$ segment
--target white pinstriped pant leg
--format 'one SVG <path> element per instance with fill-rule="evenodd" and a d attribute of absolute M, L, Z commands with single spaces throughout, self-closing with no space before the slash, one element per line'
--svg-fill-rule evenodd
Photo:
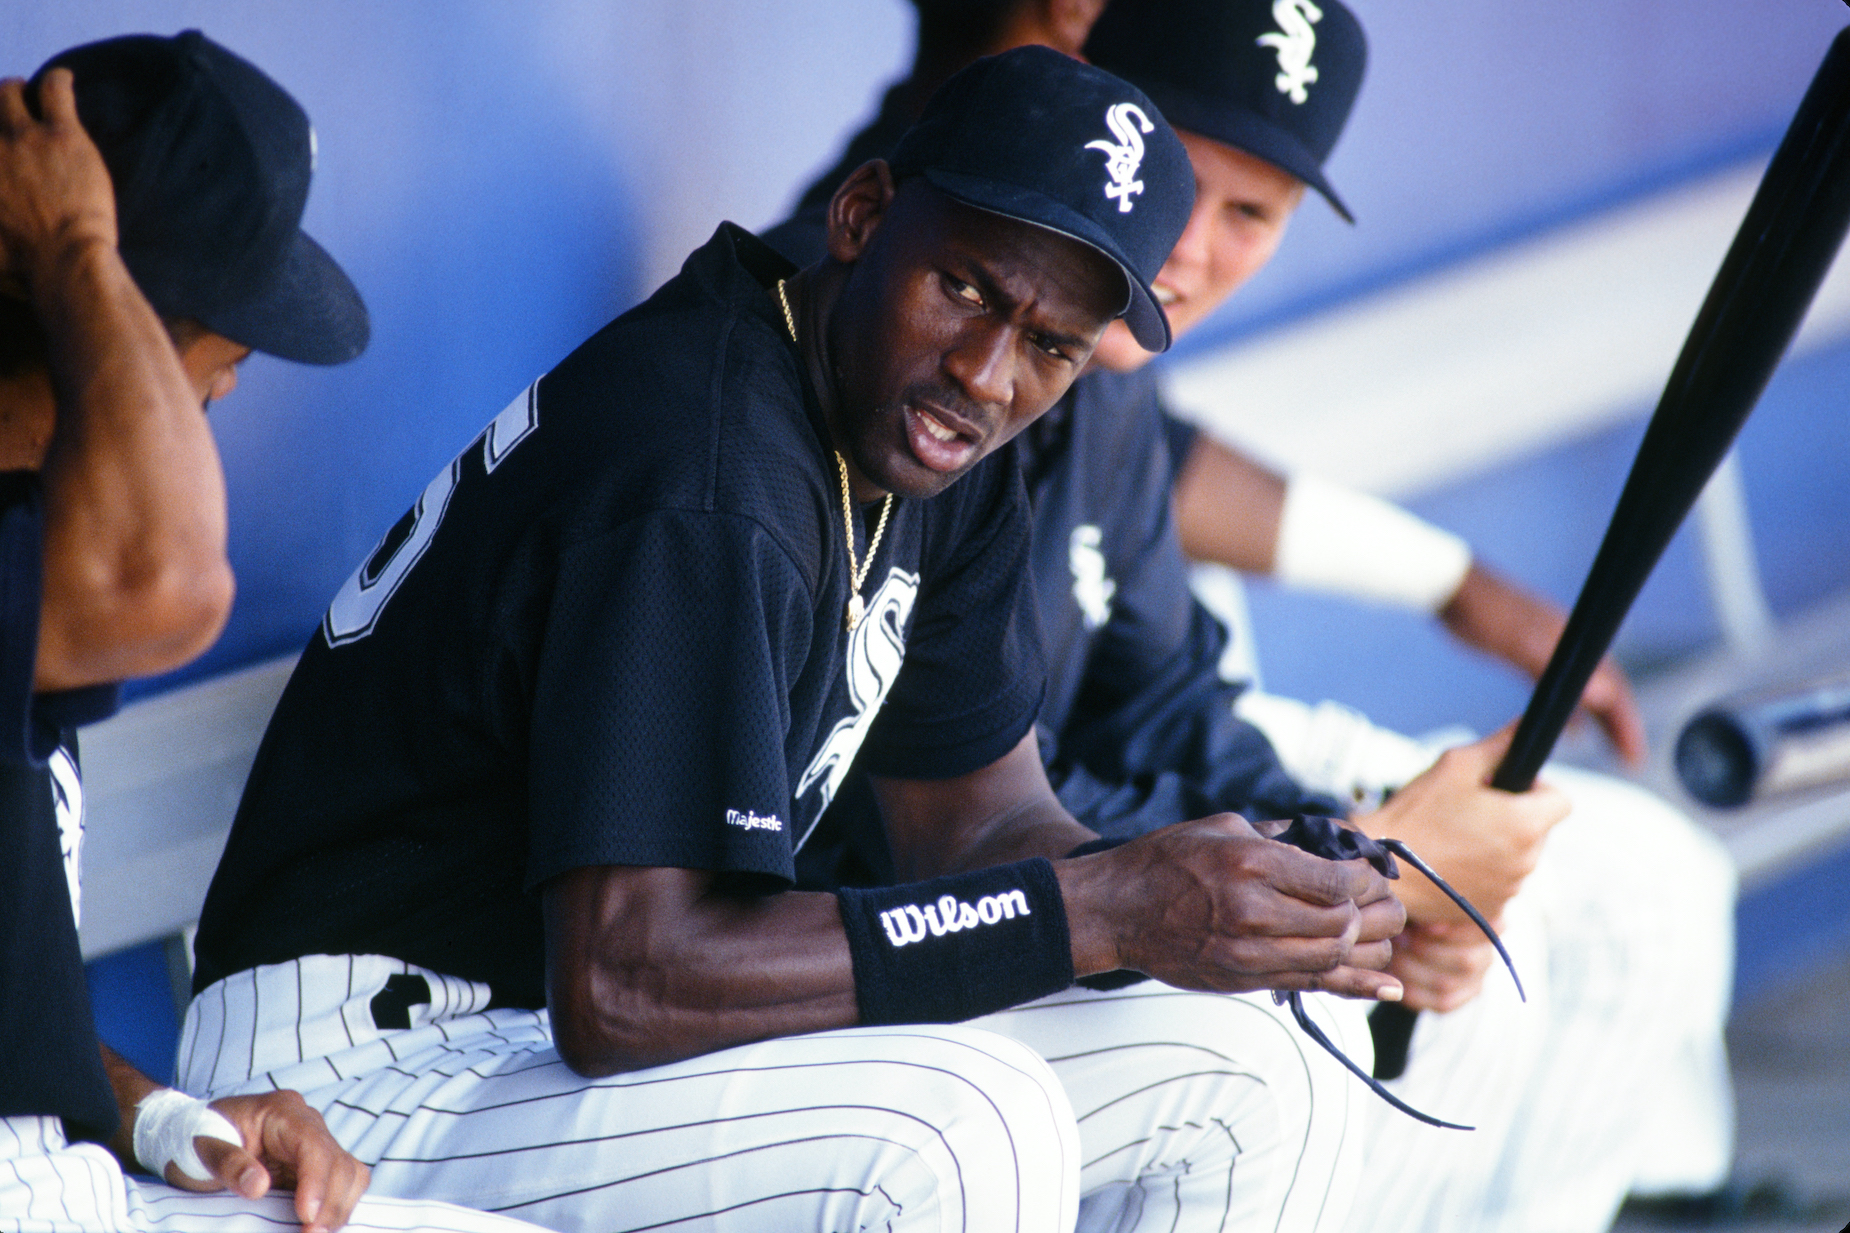
<path fill-rule="evenodd" d="M 964 1027 L 865 1028 L 761 1042 L 666 1066 L 593 1080 L 576 1075 L 559 1060 L 544 1012 L 478 1011 L 381 1032 L 348 1012 L 380 987 L 377 971 L 325 998 L 328 957 L 312 957 L 303 983 L 305 1035 L 313 1039 L 328 1026 L 330 1004 L 354 1046 L 306 1057 L 279 1022 L 295 1012 L 296 964 L 239 974 L 256 998 L 210 988 L 193 1002 L 182 1044 L 183 1075 L 213 1075 L 215 1093 L 283 1086 L 301 1089 L 345 1147 L 373 1167 L 376 1192 L 445 1198 L 562 1229 L 760 1230 L 765 1229 L 1062 1232 L 1076 1219 L 1079 1149 L 1071 1108 L 1047 1064 L 1016 1042 Z M 256 1016 L 244 1012 L 267 997 L 271 1008 Z"/>
<path fill-rule="evenodd" d="M 1692 1191 L 1722 1183 L 1732 1158 L 1733 1108 L 1722 1033 L 1732 985 L 1735 868 L 1714 837 L 1657 797 L 1624 781 L 1563 767 L 1543 772 L 1575 802 L 1574 814 L 1551 834 L 1544 859 L 1527 888 L 1546 923 L 1552 989 L 1548 1044 L 1524 1091 L 1524 1103 L 1492 1187 L 1492 1206 L 1472 1228 L 1499 1233 L 1588 1233 L 1606 1228 L 1629 1187 L 1665 1173 L 1661 1156 L 1674 1157 L 1680 1171 L 1669 1176 Z"/>
<path fill-rule="evenodd" d="M 1571 797 L 1575 810 L 1550 836 L 1538 869 L 1508 908 L 1505 936 L 1531 999 L 1521 1006 L 1508 980 L 1493 971 L 1480 997 L 1453 1014 L 1420 1016 L 1404 1077 L 1389 1086 L 1424 1111 L 1479 1127 L 1470 1135 L 1420 1126 L 1383 1107 L 1370 1113 L 1368 1161 L 1351 1229 L 1358 1233 L 1594 1233 L 1607 1227 L 1628 1190 L 1647 1174 L 1654 1153 L 1674 1160 L 1683 1187 L 1700 1191 L 1723 1181 L 1732 1151 L 1732 1105 L 1721 1042 L 1732 968 L 1733 870 L 1719 844 L 1659 798 L 1613 778 L 1553 765 L 1543 775 Z"/>
<path fill-rule="evenodd" d="M 1469 1132 L 1424 1125 L 1379 1100 L 1371 1100 L 1365 1115 L 1366 1150 L 1358 1196 L 1347 1226 L 1352 1233 L 1426 1233 L 1438 1230 L 1478 1231 L 1506 1146 L 1523 1111 L 1525 1093 L 1547 1045 L 1551 990 L 1545 928 L 1531 897 L 1519 896 L 1506 907 L 1502 937 L 1522 978 L 1528 1001 L 1524 1003 L 1500 965 L 1489 973 L 1479 997 L 1448 1014 L 1422 1013 L 1418 1018 L 1404 1075 L 1386 1084 L 1396 1095 L 1424 1113 L 1475 1128 Z"/>
<path fill-rule="evenodd" d="M 0 1231 L 11 1233 L 273 1233 L 297 1227 L 293 1194 L 277 1190 L 256 1201 L 226 1193 L 196 1194 L 140 1177 L 125 1176 L 109 1151 L 93 1143 L 67 1144 L 57 1119 L 36 1117 L 0 1118 Z M 358 1204 L 345 1228 L 353 1233 L 537 1233 L 534 1225 L 430 1201 L 405 1201 L 369 1194 Z"/>
<path fill-rule="evenodd" d="M 1300 1030 L 1268 994 L 1229 996 L 1188 993 L 1151 981 L 1108 994 L 1075 989 L 972 1022 L 1021 1041 L 1048 1059 L 1074 1103 L 1084 1155 L 1080 1231 L 1101 1232 L 1225 1230 L 1311 1231 L 1340 1229 L 1353 1195 L 1362 1145 L 1361 1107 L 1376 1098 Z M 1311 994 L 1305 1004 L 1334 1041 L 1365 1068 L 1373 1058 L 1362 1004 Z"/>

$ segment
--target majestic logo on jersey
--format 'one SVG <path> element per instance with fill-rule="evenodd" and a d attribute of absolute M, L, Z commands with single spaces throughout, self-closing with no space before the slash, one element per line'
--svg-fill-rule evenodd
<path fill-rule="evenodd" d="M 1319 79 L 1318 69 L 1310 63 L 1317 43 L 1313 24 L 1321 20 L 1322 12 L 1311 0 L 1274 0 L 1273 16 L 1281 31 L 1260 35 L 1256 43 L 1275 49 L 1280 71 L 1275 80 L 1276 88 L 1298 105 L 1307 102 L 1306 87 Z"/>
<path fill-rule="evenodd" d="M 1108 198 L 1117 200 L 1120 212 L 1129 212 L 1133 209 L 1132 194 L 1142 194 L 1144 183 L 1136 178 L 1145 150 L 1141 134 L 1153 132 L 1153 124 L 1136 104 L 1119 102 L 1106 110 L 1105 119 L 1107 125 L 1118 139 L 1116 143 L 1100 139 L 1087 143 L 1085 148 L 1102 150 L 1106 157 L 1106 170 L 1111 182 L 1102 189 Z"/>
<path fill-rule="evenodd" d="M 894 567 L 868 603 L 866 615 L 850 634 L 845 677 L 855 712 L 836 723 L 798 782 L 795 794 L 799 799 L 813 787 L 820 786 L 820 798 L 814 817 L 818 818 L 832 800 L 900 670 L 904 659 L 906 630 L 919 588 L 919 575 Z M 808 838 L 807 829 L 797 846 Z"/>
<path fill-rule="evenodd" d="M 61 850 L 72 906 L 74 920 L 80 923 L 81 901 L 81 852 L 84 835 L 84 813 L 83 792 L 79 771 L 69 751 L 60 745 L 48 760 L 50 787 L 53 797 L 54 816 L 59 830 Z"/>
<path fill-rule="evenodd" d="M 725 815 L 726 824 L 746 831 L 763 830 L 780 833 L 784 828 L 782 820 L 774 814 L 768 815 L 760 815 L 753 811 L 740 811 L 728 808 Z"/>
<path fill-rule="evenodd" d="M 516 446 L 537 428 L 538 413 L 536 381 L 494 418 L 480 435 L 429 483 L 412 508 L 393 526 L 337 593 L 324 618 L 323 633 L 330 647 L 366 637 L 373 629 L 382 610 L 432 542 L 463 472 L 464 459 L 480 443 L 484 473 L 492 473 Z"/>
<path fill-rule="evenodd" d="M 890 943 L 896 948 L 923 941 L 928 934 L 933 937 L 1031 914 L 1025 892 L 1017 889 L 997 895 L 985 896 L 973 905 L 949 895 L 942 896 L 934 903 L 922 905 L 905 905 L 880 912 L 880 917 Z"/>
<path fill-rule="evenodd" d="M 1082 613 L 1084 625 L 1089 631 L 1101 628 L 1109 620 L 1116 583 L 1107 576 L 1107 564 L 1100 549 L 1101 533 L 1097 525 L 1083 524 L 1074 528 L 1069 538 L 1068 564 L 1073 577 L 1073 596 Z"/>

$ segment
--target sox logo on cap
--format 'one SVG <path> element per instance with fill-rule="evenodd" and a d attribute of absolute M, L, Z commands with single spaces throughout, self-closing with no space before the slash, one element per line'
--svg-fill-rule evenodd
<path fill-rule="evenodd" d="M 1087 143 L 1085 148 L 1102 150 L 1107 158 L 1106 169 L 1113 182 L 1104 187 L 1105 196 L 1117 200 L 1120 213 L 1129 213 L 1134 206 L 1130 196 L 1143 193 L 1145 183 L 1135 178 L 1144 155 L 1144 145 L 1140 133 L 1150 133 L 1154 126 L 1140 107 L 1132 103 L 1119 103 L 1107 109 L 1106 124 L 1118 139 L 1117 144 L 1101 139 Z"/>
<path fill-rule="evenodd" d="M 1317 38 L 1312 24 L 1321 20 L 1323 13 L 1311 0 L 1275 0 L 1273 14 L 1282 31 L 1263 34 L 1257 40 L 1259 45 L 1272 47 L 1276 52 L 1280 70 L 1275 82 L 1279 91 L 1288 95 L 1294 103 L 1303 104 L 1308 98 L 1306 86 L 1319 80 L 1318 69 L 1310 64 Z"/>

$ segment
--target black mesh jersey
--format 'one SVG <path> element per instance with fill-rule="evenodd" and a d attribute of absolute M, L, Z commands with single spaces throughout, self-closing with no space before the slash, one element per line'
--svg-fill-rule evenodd
<path fill-rule="evenodd" d="M 1032 510 L 1032 571 L 1049 682 L 1039 718 L 1043 760 L 1060 801 L 1079 821 L 1107 836 L 1124 837 L 1225 810 L 1256 819 L 1339 813 L 1337 803 L 1292 781 L 1263 732 L 1235 716 L 1232 705 L 1242 686 L 1219 677 L 1226 630 L 1192 595 L 1170 508 L 1172 474 L 1156 378 L 1146 370 L 1131 374 L 1089 373 L 1051 410 L 1008 446 L 1022 467 Z M 894 874 L 878 812 L 866 783 L 852 775 L 800 861 L 801 884 L 815 888 L 890 881 Z"/>
<path fill-rule="evenodd" d="M 1067 808 L 1085 824 L 1109 836 L 1133 835 L 1168 824 L 1225 810 L 1263 819 L 1339 812 L 1335 802 L 1291 780 L 1263 732 L 1235 716 L 1231 707 L 1243 685 L 1222 680 L 1218 670 L 1227 631 L 1193 596 L 1171 511 L 1172 469 L 1157 377 L 1147 368 L 1130 374 L 1094 372 L 1081 379 L 1063 401 L 1013 443 L 1026 477 L 1033 513 L 1033 567 L 1050 685 L 1040 714 L 1050 778 Z"/>
<path fill-rule="evenodd" d="M 35 696 L 32 691 L 39 622 L 43 524 L 36 477 L 27 473 L 0 474 L 0 1042 L 0 1116 L 36 1115 L 62 1117 L 68 1137 L 104 1140 L 117 1127 L 117 1109 L 101 1065 L 80 954 L 76 916 L 82 813 L 73 722 L 101 717 L 114 707 L 114 688 Z"/>
<path fill-rule="evenodd" d="M 769 287 L 793 268 L 750 235 L 727 224 L 651 299 L 612 322 L 511 404 L 440 474 L 342 589 L 300 662 L 266 735 L 205 908 L 197 943 L 199 987 L 242 968 L 311 953 L 380 953 L 492 985 L 497 1005 L 542 1005 L 544 962 L 536 888 L 558 873 L 585 865 L 624 864 L 718 870 L 744 891 L 788 886 L 794 854 L 853 762 L 890 777 L 935 778 L 973 771 L 1007 752 L 1031 726 L 1043 684 L 1027 564 L 1026 501 L 1013 460 L 998 454 L 931 501 L 898 501 L 866 582 L 867 616 L 851 635 L 842 626 L 849 590 L 839 482 L 818 406 Z M 856 542 L 863 551 L 879 506 L 857 510 Z"/>

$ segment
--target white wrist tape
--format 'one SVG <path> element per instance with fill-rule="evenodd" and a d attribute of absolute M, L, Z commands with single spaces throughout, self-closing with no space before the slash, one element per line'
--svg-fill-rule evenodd
<path fill-rule="evenodd" d="M 167 1164 L 171 1162 L 187 1177 L 200 1181 L 211 1181 L 212 1174 L 196 1152 L 195 1137 L 214 1138 L 242 1148 L 243 1140 L 235 1126 L 206 1103 L 173 1088 L 161 1088 L 138 1102 L 133 1135 L 134 1154 L 143 1167 L 158 1178 L 164 1178 Z"/>
<path fill-rule="evenodd" d="M 1434 613 L 1458 591 L 1473 558 L 1468 543 L 1381 499 L 1344 488 L 1312 475 L 1296 475 L 1289 479 L 1276 547 L 1274 575 L 1281 582 Z"/>

